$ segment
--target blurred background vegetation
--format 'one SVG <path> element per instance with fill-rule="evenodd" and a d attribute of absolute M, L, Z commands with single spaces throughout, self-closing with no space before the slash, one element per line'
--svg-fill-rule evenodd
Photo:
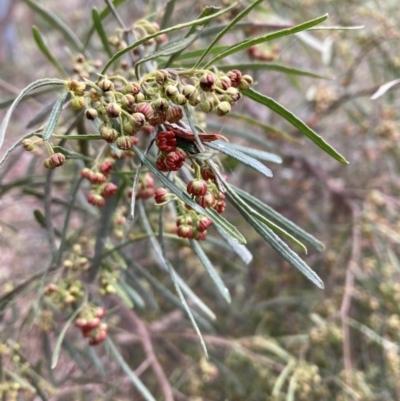
<path fill-rule="evenodd" d="M 266 0 L 261 8 L 251 14 L 247 28 L 231 32 L 223 41 L 232 44 L 247 36 L 299 23 L 329 12 L 325 26 L 365 26 L 354 30 L 316 30 L 263 44 L 242 55 L 240 60 L 262 65 L 249 71 L 257 83 L 257 90 L 275 99 L 299 116 L 346 157 L 350 165 L 339 165 L 278 117 L 245 98 L 233 112 L 254 118 L 258 125 L 228 118 L 207 120 L 208 131 L 221 131 L 238 144 L 259 143 L 283 158 L 283 164 L 273 166 L 274 177 L 270 180 L 232 161 L 225 163 L 229 181 L 254 195 L 321 240 L 327 248 L 322 252 L 312 251 L 303 257 L 325 282 L 325 290 L 317 289 L 280 257 L 229 207 L 228 216 L 246 236 L 254 260 L 245 267 L 239 258 L 208 243 L 206 250 L 232 293 L 232 303 L 228 306 L 211 285 L 201 266 L 184 242 L 168 251 L 176 269 L 218 317 L 201 328 L 211 356 L 206 361 L 185 313 L 159 296 L 144 272 L 136 288 L 147 307 L 137 304 L 133 312 L 109 299 L 107 319 L 113 338 L 125 360 L 159 401 L 166 399 L 165 386 L 170 387 L 173 399 L 197 401 L 363 400 L 400 400 L 400 246 L 399 116 L 400 102 L 396 87 L 375 101 L 370 99 L 382 84 L 400 77 L 400 10 L 397 1 L 319 0 Z M 28 400 L 142 400 L 141 395 L 101 347 L 93 351 L 76 334 L 68 332 L 56 371 L 51 369 L 51 354 L 65 319 L 50 309 L 35 313 L 38 284 L 26 286 L 1 317 L 0 380 L 17 383 L 15 392 L 3 393 L 3 399 Z M 30 177 L 31 156 L 18 149 L 0 172 L 0 261 L 0 294 L 6 295 L 19 283 L 43 269 L 47 255 L 46 234 L 32 215 L 41 205 L 43 176 Z M 65 69 L 72 74 L 74 58 L 63 37 L 25 1 L 2 1 L 0 5 L 0 101 L 16 95 L 31 81 L 45 77 L 57 77 L 57 71 L 44 58 L 31 37 L 31 25 L 37 25 Z M 93 6 L 105 7 L 101 1 L 39 1 L 58 16 L 82 39 L 92 24 L 88 17 Z M 51 95 L 41 95 L 24 103 L 14 115 L 4 149 L 16 142 L 27 125 L 52 99 Z M 127 1 L 118 8 L 126 24 L 144 17 L 161 23 L 167 1 Z M 195 19 L 208 1 L 177 1 L 170 25 Z M 315 72 L 330 79 L 321 79 L 269 70 L 268 62 Z M 142 242 L 142 266 L 154 272 L 151 244 Z M 166 383 L 148 367 L 156 357 Z M 105 24 L 109 36 L 118 26 L 110 15 Z M 168 276 L 154 273 L 172 291 Z M 102 45 L 96 36 L 92 44 L 94 54 Z M 191 46 L 204 47 L 209 37 Z M 225 0 L 211 4 L 226 6 L 232 2 Z M 229 16 L 223 16 L 216 24 L 227 23 Z M 151 339 L 151 356 L 145 343 Z M 62 206 L 62 197 L 53 200 Z"/>

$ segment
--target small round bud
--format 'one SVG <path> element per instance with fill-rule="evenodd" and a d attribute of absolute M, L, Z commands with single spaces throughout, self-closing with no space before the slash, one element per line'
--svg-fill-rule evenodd
<path fill-rule="evenodd" d="M 193 238 L 193 229 L 191 226 L 181 224 L 183 225 L 179 225 L 177 229 L 177 235 L 182 238 Z"/>
<path fill-rule="evenodd" d="M 104 126 L 100 128 L 100 134 L 101 136 L 106 142 L 111 143 L 115 142 L 118 137 L 118 132 L 114 129 L 110 127 Z"/>
<path fill-rule="evenodd" d="M 97 118 L 98 114 L 97 110 L 93 108 L 90 108 L 85 111 L 85 115 L 88 120 L 95 120 Z"/>
<path fill-rule="evenodd" d="M 132 139 L 128 136 L 121 136 L 117 138 L 116 142 L 115 142 L 117 147 L 122 150 L 129 150 L 132 148 L 133 144 L 133 143 Z"/>
<path fill-rule="evenodd" d="M 241 95 L 237 88 L 231 87 L 227 89 L 225 93 L 230 99 L 228 99 L 234 101 L 232 102 L 237 102 L 241 97 Z"/>
<path fill-rule="evenodd" d="M 209 208 L 213 207 L 216 203 L 216 199 L 214 195 L 212 193 L 208 192 L 203 196 L 197 196 L 195 199 L 196 203 L 198 203 L 201 207 L 205 208 Z"/>
<path fill-rule="evenodd" d="M 97 307 L 95 311 L 95 316 L 100 319 L 101 319 L 105 316 L 106 308 L 104 307 Z"/>
<path fill-rule="evenodd" d="M 79 54 L 75 56 L 75 61 L 78 63 L 84 63 L 85 61 L 85 56 L 83 54 Z"/>
<path fill-rule="evenodd" d="M 179 94 L 174 98 L 172 99 L 173 103 L 183 106 L 184 105 L 187 103 L 187 99 L 183 94 Z"/>
<path fill-rule="evenodd" d="M 135 97 L 131 94 L 127 94 L 121 98 L 121 105 L 124 107 L 129 109 L 132 108 L 135 103 Z"/>
<path fill-rule="evenodd" d="M 223 116 L 230 112 L 231 108 L 231 106 L 228 101 L 223 101 L 218 104 L 216 108 L 216 111 L 219 116 Z"/>
<path fill-rule="evenodd" d="M 91 88 L 89 92 L 89 97 L 91 101 L 91 102 L 95 103 L 100 101 L 101 97 L 101 95 L 95 88 Z"/>
<path fill-rule="evenodd" d="M 116 118 L 120 116 L 121 114 L 121 108 L 119 104 L 115 103 L 111 103 L 109 104 L 108 104 L 106 109 L 106 113 L 109 118 Z"/>
<path fill-rule="evenodd" d="M 200 216 L 197 222 L 197 227 L 198 231 L 202 232 L 206 230 L 212 225 L 212 220 L 208 217 L 203 215 L 201 216 Z"/>
<path fill-rule="evenodd" d="M 99 171 L 105 175 L 106 176 L 110 173 L 114 166 L 114 161 L 111 159 L 107 159 L 103 161 L 99 167 Z"/>
<path fill-rule="evenodd" d="M 212 102 L 208 100 L 204 100 L 204 101 L 200 103 L 200 107 L 203 112 L 208 113 L 212 111 L 213 109 L 213 102 Z"/>
<path fill-rule="evenodd" d="M 230 79 L 228 76 L 224 75 L 224 76 L 219 77 L 219 79 L 217 82 L 217 86 L 222 88 L 222 89 L 226 90 L 232 86 L 232 84 Z"/>
<path fill-rule="evenodd" d="M 153 111 L 149 103 L 141 103 L 141 104 L 136 105 L 134 109 L 135 113 L 140 113 L 144 115 L 146 119 L 147 120 L 148 120 L 152 117 Z"/>
<path fill-rule="evenodd" d="M 104 187 L 101 193 L 101 195 L 105 198 L 111 197 L 111 196 L 115 195 L 118 189 L 118 187 L 113 183 L 107 183 Z"/>
<path fill-rule="evenodd" d="M 206 92 L 211 92 L 215 90 L 216 89 L 216 85 L 217 79 L 215 75 L 208 73 L 206 73 L 201 77 L 199 82 L 200 84 L 201 89 Z"/>
<path fill-rule="evenodd" d="M 236 70 L 229 71 L 226 75 L 230 78 L 232 86 L 235 87 L 239 87 L 240 84 L 242 79 L 242 75 L 240 71 L 235 69 Z"/>
<path fill-rule="evenodd" d="M 161 113 L 167 111 L 169 107 L 169 103 L 167 99 L 163 98 L 159 98 L 151 102 L 151 106 L 155 112 Z"/>
<path fill-rule="evenodd" d="M 135 96 L 136 103 L 141 103 L 145 101 L 146 99 L 144 94 L 143 93 L 139 93 L 136 95 Z"/>
<path fill-rule="evenodd" d="M 215 175 L 213 171 L 209 165 L 207 164 L 205 164 L 201 166 L 200 171 L 202 178 L 207 181 L 208 180 L 213 180 L 215 177 Z"/>
<path fill-rule="evenodd" d="M 166 85 L 164 92 L 166 97 L 171 98 L 173 98 L 179 93 L 177 87 L 173 85 L 168 85 L 167 87 Z"/>
<path fill-rule="evenodd" d="M 93 173 L 89 168 L 83 168 L 85 169 L 81 170 L 81 176 L 84 178 L 89 179 L 87 180 L 91 181 Z"/>
<path fill-rule="evenodd" d="M 182 94 L 189 100 L 195 98 L 197 98 L 198 94 L 198 92 L 196 88 L 192 85 L 185 85 L 182 90 Z"/>
<path fill-rule="evenodd" d="M 154 192 L 155 202 L 157 204 L 163 204 L 168 201 L 168 196 L 169 192 L 164 188 L 159 188 Z"/>
<path fill-rule="evenodd" d="M 44 164 L 46 168 L 51 169 L 62 166 L 65 162 L 66 158 L 65 157 L 62 153 L 55 153 L 45 160 Z"/>
<path fill-rule="evenodd" d="M 114 91 L 114 84 L 111 80 L 107 79 L 102 79 L 98 84 L 99 88 L 103 90 L 105 92 L 110 91 Z"/>
<path fill-rule="evenodd" d="M 198 96 L 193 98 L 189 100 L 189 104 L 194 107 L 195 107 L 201 103 L 201 98 L 198 94 Z"/>
<path fill-rule="evenodd" d="M 170 106 L 168 109 L 166 117 L 167 121 L 171 123 L 176 123 L 180 121 L 183 117 L 183 113 L 181 108 L 176 106 Z"/>
<path fill-rule="evenodd" d="M 202 196 L 206 194 L 208 189 L 208 187 L 207 183 L 203 180 L 193 179 L 187 185 L 187 192 L 191 195 L 198 196 Z"/>
<path fill-rule="evenodd" d="M 22 141 L 22 144 L 25 150 L 30 151 L 32 151 L 33 150 L 35 146 L 34 142 L 30 139 L 26 139 Z"/>
<path fill-rule="evenodd" d="M 167 40 L 167 35 L 165 34 L 164 34 L 157 36 L 155 39 L 155 41 L 159 44 L 165 43 L 168 39 Z"/>
<path fill-rule="evenodd" d="M 249 75 L 244 75 L 243 74 L 242 79 L 239 85 L 239 89 L 243 90 L 247 90 L 248 89 L 252 86 L 254 81 L 252 77 Z"/>
<path fill-rule="evenodd" d="M 137 113 L 132 114 L 130 119 L 130 123 L 135 127 L 139 128 L 143 126 L 145 124 L 146 120 L 146 118 L 144 114 L 139 112 L 135 112 Z"/>
<path fill-rule="evenodd" d="M 134 96 L 140 93 L 141 91 L 141 87 L 139 83 L 137 82 L 129 82 L 129 83 L 125 85 L 122 91 L 125 94 L 130 94 Z"/>
<path fill-rule="evenodd" d="M 158 84 L 162 85 L 167 82 L 168 78 L 170 78 L 170 73 L 166 70 L 158 70 L 160 71 L 156 71 L 155 75 L 155 79 Z"/>
<path fill-rule="evenodd" d="M 102 184 L 106 182 L 107 180 L 107 178 L 103 173 L 99 172 L 92 172 L 90 179 L 90 181 L 94 184 Z"/>
<path fill-rule="evenodd" d="M 105 200 L 101 195 L 93 193 L 90 193 L 87 198 L 88 202 L 93 205 L 96 206 L 101 207 L 105 205 Z"/>
<path fill-rule="evenodd" d="M 70 103 L 71 107 L 75 110 L 79 110 L 86 106 L 85 99 L 83 96 L 79 96 L 71 99 Z"/>

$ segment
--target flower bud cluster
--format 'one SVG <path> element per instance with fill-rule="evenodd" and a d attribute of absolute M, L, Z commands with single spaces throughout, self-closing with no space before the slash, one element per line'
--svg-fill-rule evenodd
<path fill-rule="evenodd" d="M 154 196 L 154 180 L 151 174 L 149 173 L 145 173 L 140 176 L 136 194 L 136 199 L 148 199 Z"/>
<path fill-rule="evenodd" d="M 113 168 L 115 161 L 113 158 L 105 158 L 97 168 L 95 169 L 84 168 L 81 172 L 81 176 L 88 180 L 92 184 L 92 188 L 90 193 L 87 198 L 89 203 L 95 206 L 101 207 L 105 205 L 105 199 L 111 197 L 115 195 L 118 189 L 117 185 L 109 181 L 108 182 L 109 176 Z"/>
<path fill-rule="evenodd" d="M 83 54 L 79 54 L 74 57 L 73 71 L 76 75 L 78 77 L 81 79 L 89 79 L 92 75 L 96 73 L 98 69 L 102 67 L 102 62 L 99 60 L 87 60 Z"/>
<path fill-rule="evenodd" d="M 174 230 L 177 235 L 182 238 L 194 239 L 200 241 L 205 240 L 207 233 L 207 229 L 211 226 L 212 222 L 210 218 L 206 216 L 198 214 L 192 211 L 190 212 L 185 212 L 179 216 L 176 220 L 176 229 Z"/>
<path fill-rule="evenodd" d="M 67 259 L 65 259 L 63 263 L 63 267 L 69 272 L 82 272 L 88 270 L 90 265 L 88 258 L 82 255 L 83 251 L 81 245 L 77 243 L 73 245 L 72 250 L 69 255 Z"/>
<path fill-rule="evenodd" d="M 99 279 L 99 291 L 100 295 L 115 294 L 116 292 L 116 284 L 120 276 L 120 272 L 117 270 L 112 270 L 112 271 L 108 268 L 104 267 L 100 270 Z"/>
<path fill-rule="evenodd" d="M 82 298 L 84 294 L 84 290 L 83 286 L 82 281 L 74 276 L 68 277 L 59 280 L 59 284 L 53 283 L 49 283 L 44 289 L 44 295 L 48 297 L 51 301 L 53 303 L 62 307 L 66 307 L 70 305 L 75 303 Z"/>
<path fill-rule="evenodd" d="M 75 326 L 81 330 L 83 337 L 88 338 L 91 346 L 97 345 L 102 342 L 107 338 L 108 327 L 106 323 L 102 322 L 101 320 L 105 315 L 106 309 L 103 307 L 98 307 L 91 305 L 87 305 L 79 314 L 75 322 Z"/>

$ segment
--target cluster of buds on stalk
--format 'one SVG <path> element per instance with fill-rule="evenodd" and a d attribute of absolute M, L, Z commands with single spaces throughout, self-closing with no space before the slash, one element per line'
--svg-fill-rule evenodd
<path fill-rule="evenodd" d="M 137 188 L 136 197 L 136 199 L 148 199 L 153 197 L 154 195 L 154 187 L 155 183 L 153 178 L 151 174 L 147 172 L 142 174 L 141 173 L 139 180 Z M 131 189 L 129 195 L 130 197 L 131 195 Z"/>
<path fill-rule="evenodd" d="M 81 244 L 73 244 L 72 250 L 69 255 L 68 258 L 64 260 L 63 264 L 63 268 L 69 272 L 84 272 L 88 270 L 90 265 L 87 257 L 82 255 L 82 248 Z"/>
<path fill-rule="evenodd" d="M 106 158 L 94 169 L 84 168 L 81 172 L 81 176 L 88 180 L 92 184 L 91 191 L 87 197 L 89 203 L 95 206 L 101 207 L 105 205 L 105 199 L 115 195 L 118 189 L 117 185 L 109 181 L 109 176 L 113 168 L 115 161 L 113 158 Z"/>
<path fill-rule="evenodd" d="M 175 133 L 172 131 L 162 131 L 157 135 L 156 144 L 160 151 L 159 155 L 156 162 L 156 167 L 161 171 L 165 172 L 172 171 L 176 171 L 180 169 L 183 165 L 186 157 L 185 152 L 177 147 L 177 141 Z"/>
<path fill-rule="evenodd" d="M 194 239 L 198 241 L 205 240 L 207 235 L 207 229 L 213 224 L 210 218 L 206 216 L 198 214 L 193 211 L 184 211 L 176 220 L 176 229 L 174 230 L 177 235 L 182 238 Z"/>
<path fill-rule="evenodd" d="M 99 291 L 100 295 L 116 294 L 116 289 L 117 281 L 119 280 L 120 276 L 120 272 L 117 270 L 113 270 L 108 266 L 103 266 L 100 270 L 99 276 L 98 278 L 100 286 L 99 287 Z"/>
<path fill-rule="evenodd" d="M 107 337 L 108 328 L 107 324 L 100 320 L 104 317 L 106 311 L 104 307 L 99 307 L 91 305 L 87 305 L 79 314 L 75 322 L 75 326 L 82 330 L 81 331 L 83 336 L 84 337 L 89 339 L 89 345 L 93 346 L 98 344 L 104 341 Z"/>
<path fill-rule="evenodd" d="M 48 297 L 51 301 L 53 303 L 62 307 L 66 307 L 72 304 L 74 304 L 84 296 L 84 290 L 82 281 L 74 276 L 66 277 L 67 278 L 60 279 L 58 283 L 49 283 L 44 289 L 44 295 Z"/>
<path fill-rule="evenodd" d="M 127 208 L 123 205 L 124 206 L 119 206 L 115 211 L 113 215 L 113 233 L 117 239 L 122 239 L 124 235 L 124 227 L 126 223 L 126 217 L 125 217 L 127 210 Z"/>
<path fill-rule="evenodd" d="M 138 40 L 148 36 L 154 34 L 160 30 L 160 27 L 157 22 L 151 22 L 147 20 L 143 19 L 135 22 L 130 31 L 136 36 L 134 37 Z M 127 44 L 123 37 L 123 33 L 120 29 L 115 31 L 113 35 L 108 38 L 110 45 L 114 47 L 118 51 L 123 49 L 127 47 Z M 165 34 L 161 34 L 153 39 L 149 39 L 142 44 L 145 46 L 151 46 L 157 43 L 161 44 L 167 42 L 167 37 Z M 135 51 L 135 55 L 139 52 Z"/>
<path fill-rule="evenodd" d="M 73 71 L 76 75 L 78 77 L 81 79 L 88 79 L 100 69 L 103 63 L 99 60 L 87 60 L 83 54 L 79 54 L 74 57 Z"/>

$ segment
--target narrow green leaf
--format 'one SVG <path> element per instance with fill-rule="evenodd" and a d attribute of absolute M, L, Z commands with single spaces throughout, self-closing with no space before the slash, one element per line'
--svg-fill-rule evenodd
<path fill-rule="evenodd" d="M 309 127 L 295 115 L 273 99 L 261 94 L 257 92 L 252 89 L 249 89 L 242 92 L 244 95 L 257 102 L 266 106 L 278 114 L 286 120 L 300 131 L 310 139 L 318 146 L 327 153 L 335 159 L 341 163 L 346 164 L 348 163 L 346 159 L 339 153 L 320 136 Z"/>
<path fill-rule="evenodd" d="M 162 30 L 166 28 L 174 12 L 174 11 L 176 0 L 170 0 L 166 5 L 162 20 L 160 25 L 160 29 Z"/>
<path fill-rule="evenodd" d="M 4 141 L 5 134 L 8 126 L 9 121 L 13 112 L 15 108 L 18 104 L 29 92 L 42 86 L 49 85 L 64 85 L 65 81 L 60 79 L 51 79 L 47 78 L 45 79 L 37 80 L 26 87 L 18 96 L 13 102 L 6 114 L 4 118 L 0 127 L 0 149 Z"/>
<path fill-rule="evenodd" d="M 220 11 L 221 7 L 210 6 L 206 6 L 197 18 L 197 20 L 203 19 L 207 17 L 217 16 L 215 15 L 219 13 L 219 9 Z M 192 25 L 187 35 L 185 36 L 193 35 L 196 31 L 197 23 L 196 25 Z M 208 19 L 202 24 L 201 24 L 203 28 L 207 26 L 211 20 L 212 19 Z M 239 5 L 239 2 L 235 2 L 230 8 L 229 6 L 230 9 L 235 7 Z M 225 9 L 221 11 L 225 12 L 227 10 Z"/>
<path fill-rule="evenodd" d="M 229 148 L 240 152 L 260 160 L 267 161 L 279 164 L 283 163 L 282 162 L 282 158 L 279 156 L 273 153 L 267 152 L 257 149 L 252 148 L 245 146 L 240 145 L 233 143 L 228 142 L 230 143 L 223 142 L 224 146 Z"/>
<path fill-rule="evenodd" d="M 48 9 L 43 6 L 35 1 L 31 0 L 24 0 L 34 11 L 40 15 L 61 33 L 65 39 L 67 41 L 73 46 L 75 50 L 83 54 L 85 50 L 82 43 L 70 27 L 66 24 L 56 15 Z"/>
<path fill-rule="evenodd" d="M 117 363 L 125 373 L 133 384 L 141 394 L 146 401 L 157 401 L 140 379 L 134 373 L 118 351 L 112 341 L 108 337 L 105 341 L 107 346 L 114 358 Z"/>
<path fill-rule="evenodd" d="M 237 198 L 237 196 L 231 188 L 227 185 L 226 186 L 229 198 L 234 206 L 245 219 L 259 234 L 264 240 L 270 244 L 272 248 L 276 251 L 289 263 L 302 273 L 307 278 L 321 289 L 325 287 L 322 281 L 318 276 L 298 255 L 289 248 L 287 244 L 282 241 L 271 229 L 251 215 L 243 208 Z"/>
<path fill-rule="evenodd" d="M 86 39 L 84 44 L 84 48 L 86 49 L 90 41 L 91 37 L 95 31 L 95 28 L 93 24 L 87 34 Z M 110 13 L 111 12 L 108 6 L 107 6 L 102 10 L 99 12 L 101 21 L 103 21 Z M 120 5 L 126 2 L 128 0 L 115 0 L 112 2 L 114 7 L 116 8 Z"/>
<path fill-rule="evenodd" d="M 243 18 L 256 6 L 261 2 L 264 0 L 256 0 L 241 12 L 235 17 L 232 19 L 233 20 L 217 34 L 208 47 L 200 57 L 197 61 L 195 65 L 194 64 L 193 69 L 196 69 L 214 46 L 226 33 L 230 31 L 233 26 L 234 26 Z"/>
<path fill-rule="evenodd" d="M 172 27 L 164 29 L 147 36 L 137 41 L 131 45 L 121 50 L 115 54 L 113 56 L 107 63 L 100 74 L 104 75 L 110 66 L 127 52 L 131 51 L 147 41 L 160 35 L 165 34 L 191 26 L 193 28 L 199 25 L 203 25 L 209 21 L 227 12 L 237 6 L 238 3 L 234 3 L 234 4 L 214 14 L 198 19 L 181 24 L 176 25 Z"/>
<path fill-rule="evenodd" d="M 169 56 L 179 52 L 185 49 L 193 43 L 198 37 L 197 32 L 179 41 L 169 44 L 163 48 L 155 52 L 153 52 L 147 56 L 139 60 L 135 65 L 135 73 L 137 77 L 140 77 L 139 69 L 142 64 L 155 59 L 159 57 L 165 56 Z"/>
<path fill-rule="evenodd" d="M 53 55 L 45 43 L 39 30 L 36 26 L 33 26 L 32 29 L 33 36 L 40 50 L 50 63 L 52 63 L 55 68 L 59 71 L 60 75 L 67 77 L 68 75 L 64 68 L 62 66 Z"/>
<path fill-rule="evenodd" d="M 272 171 L 263 164 L 257 160 L 237 150 L 232 147 L 227 143 L 223 141 L 218 140 L 211 142 L 205 144 L 206 146 L 232 157 L 244 164 L 263 174 L 267 177 L 273 177 Z"/>
<path fill-rule="evenodd" d="M 303 243 L 302 243 L 282 228 L 266 218 L 266 217 L 259 213 L 255 210 L 243 200 L 240 196 L 236 195 L 235 199 L 243 209 L 244 209 L 252 216 L 267 226 L 276 233 L 282 236 L 288 240 L 302 249 L 307 254 L 307 249 Z"/>
<path fill-rule="evenodd" d="M 103 27 L 101 17 L 99 12 L 97 8 L 95 6 L 92 10 L 92 17 L 93 25 L 99 36 L 105 50 L 109 57 L 112 57 L 113 53 L 109 43 L 108 40 L 107 35 Z"/>
<path fill-rule="evenodd" d="M 57 152 L 62 153 L 66 158 L 67 159 L 77 159 L 91 161 L 95 160 L 92 157 L 84 155 L 78 152 L 73 151 L 60 146 L 53 146 L 54 151 Z"/>
<path fill-rule="evenodd" d="M 51 367 L 53 370 L 57 365 L 62 344 L 67 330 L 75 318 L 76 318 L 83 307 L 84 304 L 80 304 L 82 305 L 74 311 L 69 318 L 64 326 L 57 339 L 57 340 L 54 351 L 53 351 Z"/>
<path fill-rule="evenodd" d="M 185 310 L 179 299 L 166 287 L 161 283 L 146 270 L 135 262 L 131 262 L 132 264 L 148 282 L 162 297 L 170 302 L 182 311 L 185 312 Z M 191 311 L 199 326 L 210 332 L 214 332 L 214 329 L 207 320 L 194 310 Z M 130 275 L 131 273 L 128 269 L 126 274 Z"/>
<path fill-rule="evenodd" d="M 243 244 L 247 243 L 242 234 L 230 223 L 213 209 L 204 209 L 192 200 L 190 196 L 172 182 L 155 167 L 143 154 L 138 148 L 134 146 L 133 149 L 135 153 L 139 158 L 146 166 L 167 188 L 195 210 L 202 215 L 206 215 L 211 218 L 216 225 L 220 226 L 222 230 L 226 232 L 232 239 L 238 243 Z"/>
<path fill-rule="evenodd" d="M 31 94 L 27 94 L 22 101 L 24 101 L 30 98 L 34 98 L 34 97 L 53 92 L 57 89 L 54 88 L 47 88 L 45 89 L 40 91 L 36 91 L 36 92 Z M 0 100 L 0 109 L 10 106 L 15 100 L 17 96 L 13 96 Z"/>
<path fill-rule="evenodd" d="M 259 211 L 264 215 L 279 225 L 292 234 L 316 249 L 322 251 L 325 249 L 324 244 L 317 239 L 313 236 L 305 231 L 290 220 L 286 218 L 282 215 L 269 206 L 265 204 L 257 198 L 253 196 L 239 188 L 232 185 L 230 187 L 234 189 L 235 192 L 249 204 Z"/>
<path fill-rule="evenodd" d="M 54 131 L 61 113 L 63 105 L 69 93 L 69 91 L 64 91 L 57 101 L 53 108 L 43 132 L 43 140 L 45 141 L 49 140 Z"/>
<path fill-rule="evenodd" d="M 234 46 L 230 47 L 230 49 L 222 53 L 206 64 L 203 68 L 207 69 L 218 61 L 238 52 L 246 49 L 252 46 L 272 40 L 282 37 L 294 34 L 308 29 L 326 20 L 328 16 L 326 13 L 325 15 L 290 28 L 285 29 L 275 32 L 264 35 L 263 36 L 244 41 Z"/>
<path fill-rule="evenodd" d="M 231 303 L 231 297 L 228 289 L 225 285 L 214 266 L 213 265 L 200 245 L 196 240 L 191 239 L 190 242 L 193 249 L 210 276 L 217 288 L 220 293 L 228 303 Z"/>
<path fill-rule="evenodd" d="M 223 71 L 229 71 L 233 69 L 237 69 L 241 71 L 245 70 L 260 71 L 258 70 L 274 71 L 281 72 L 286 74 L 316 78 L 329 80 L 334 78 L 323 75 L 315 73 L 314 72 L 287 66 L 281 64 L 265 62 L 255 62 L 251 63 L 245 63 L 229 64 L 218 66 L 216 66 L 217 69 Z"/>

